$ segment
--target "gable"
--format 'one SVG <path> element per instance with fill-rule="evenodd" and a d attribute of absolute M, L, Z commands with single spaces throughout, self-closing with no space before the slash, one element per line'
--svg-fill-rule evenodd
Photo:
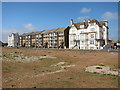
<path fill-rule="evenodd" d="M 69 34 L 77 34 L 77 28 L 74 26 L 72 26 L 69 30 Z"/>

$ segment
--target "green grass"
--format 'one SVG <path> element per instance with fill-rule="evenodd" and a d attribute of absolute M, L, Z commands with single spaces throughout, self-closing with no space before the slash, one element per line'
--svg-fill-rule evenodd
<path fill-rule="evenodd" d="M 110 70 L 115 71 L 116 71 L 120 70 L 120 67 L 111 67 Z"/>
<path fill-rule="evenodd" d="M 34 88 L 38 88 L 35 86 L 31 87 Z"/>

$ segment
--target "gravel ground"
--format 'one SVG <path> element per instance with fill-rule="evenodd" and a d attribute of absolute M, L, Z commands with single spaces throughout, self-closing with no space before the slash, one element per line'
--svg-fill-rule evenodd
<path fill-rule="evenodd" d="M 102 66 L 97 65 L 93 66 L 88 66 L 85 71 L 87 72 L 91 72 L 94 73 L 94 72 L 102 74 L 106 74 L 119 75 L 120 76 L 118 73 L 118 71 L 114 71 L 110 70 L 110 67 L 108 66 Z"/>
<path fill-rule="evenodd" d="M 22 62 L 24 63 L 25 62 L 29 62 L 39 60 L 46 58 L 55 58 L 57 57 L 47 55 L 41 56 L 25 56 L 24 54 L 20 53 L 11 53 L 7 54 L 9 53 L 5 53 L 2 55 L 2 59 L 8 61 Z"/>

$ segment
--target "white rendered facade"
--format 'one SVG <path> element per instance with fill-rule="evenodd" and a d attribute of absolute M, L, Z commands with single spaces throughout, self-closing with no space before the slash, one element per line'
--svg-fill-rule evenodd
<path fill-rule="evenodd" d="M 19 44 L 19 37 L 18 33 L 12 33 L 12 34 L 8 36 L 8 47 L 17 47 Z"/>
<path fill-rule="evenodd" d="M 69 49 L 102 49 L 109 48 L 108 41 L 108 22 L 106 21 L 98 21 L 94 19 L 92 20 L 85 21 L 81 23 L 74 23 L 72 19 L 71 22 L 71 27 L 69 31 Z"/>

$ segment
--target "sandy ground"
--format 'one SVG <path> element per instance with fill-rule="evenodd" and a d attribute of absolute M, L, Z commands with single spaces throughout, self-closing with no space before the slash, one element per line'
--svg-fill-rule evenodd
<path fill-rule="evenodd" d="M 53 50 L 33 49 L 17 49 L 7 48 L 3 48 L 3 54 L 8 54 L 18 52 L 28 57 L 32 57 L 49 56 L 56 57 L 54 58 L 38 58 L 38 59 L 27 62 L 14 62 L 15 59 L 14 58 L 10 58 L 10 60 L 6 60 L 9 58 L 3 58 L 2 65 L 2 73 L 3 79 L 2 83 L 3 88 L 117 88 L 118 86 L 118 77 L 116 76 L 108 75 L 104 75 L 91 73 L 85 72 L 85 68 L 88 66 L 95 65 L 99 65 L 97 64 L 103 63 L 108 66 L 110 66 L 114 68 L 118 67 L 118 53 L 114 53 L 110 52 L 111 53 L 106 52 L 88 51 L 79 51 L 59 50 Z M 62 67 L 65 69 L 64 70 L 60 68 Z M 55 72 L 58 71 L 57 73 L 52 73 Z"/>

